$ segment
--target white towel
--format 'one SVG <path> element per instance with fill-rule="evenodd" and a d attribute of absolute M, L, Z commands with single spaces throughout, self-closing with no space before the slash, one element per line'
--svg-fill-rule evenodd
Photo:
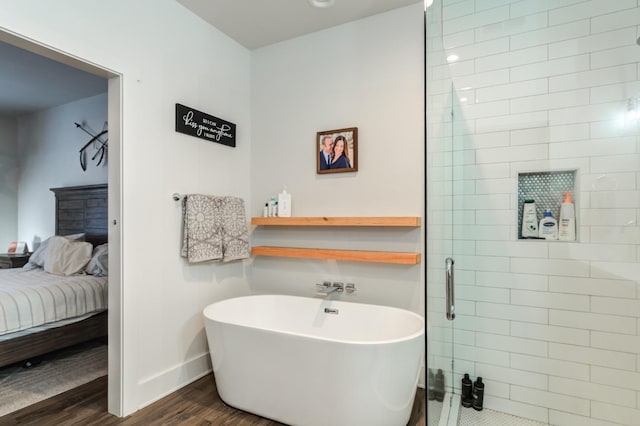
<path fill-rule="evenodd" d="M 187 258 L 190 263 L 194 263 L 213 260 L 228 261 L 249 258 L 248 231 L 244 206 L 244 202 L 241 198 L 228 196 L 221 197 L 198 194 L 186 195 L 183 201 L 183 242 L 180 256 Z"/>

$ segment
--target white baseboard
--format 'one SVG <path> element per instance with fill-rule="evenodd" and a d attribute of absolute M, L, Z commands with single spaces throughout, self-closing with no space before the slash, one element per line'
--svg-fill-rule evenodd
<path fill-rule="evenodd" d="M 141 380 L 138 387 L 138 410 L 157 401 L 208 374 L 212 371 L 210 356 L 208 352 L 191 359 L 181 364 L 157 374 L 151 377 Z"/>

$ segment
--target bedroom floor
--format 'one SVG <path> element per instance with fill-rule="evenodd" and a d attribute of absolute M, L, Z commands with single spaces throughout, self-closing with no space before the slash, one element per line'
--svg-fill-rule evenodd
<path fill-rule="evenodd" d="M 224 404 L 217 395 L 213 375 L 208 375 L 126 418 L 118 418 L 107 413 L 107 377 L 101 377 L 85 385 L 0 418 L 0 426 L 9 425 L 41 425 L 45 424 L 66 425 L 180 425 L 184 424 L 195 425 L 239 425 L 275 426 L 282 424 L 235 409 Z M 424 390 L 418 389 L 409 426 L 425 426 L 425 409 Z"/>
<path fill-rule="evenodd" d="M 95 340 L 58 351 L 33 359 L 29 361 L 30 368 L 25 367 L 25 362 L 14 364 L 0 369 L 0 416 L 14 411 L 77 387 L 107 374 L 107 344 L 100 340 Z"/>

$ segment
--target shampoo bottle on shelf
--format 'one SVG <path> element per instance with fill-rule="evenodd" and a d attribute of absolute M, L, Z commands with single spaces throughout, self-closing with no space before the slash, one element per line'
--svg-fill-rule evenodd
<path fill-rule="evenodd" d="M 533 199 L 525 199 L 523 207 L 523 213 L 521 233 L 523 238 L 532 237 L 538 237 L 538 223 L 535 202 Z"/>
<path fill-rule="evenodd" d="M 571 192 L 565 192 L 565 196 L 564 201 L 561 205 L 559 221 L 558 238 L 563 241 L 575 241 L 576 237 L 576 231 L 575 208 L 571 198 Z"/>
<path fill-rule="evenodd" d="M 539 228 L 539 237 L 548 240 L 558 240 L 558 225 L 556 219 L 552 217 L 551 209 L 546 209 L 544 216 L 540 221 Z"/>
<path fill-rule="evenodd" d="M 278 196 L 278 217 L 291 217 L 291 194 L 286 191 L 286 186 L 283 190 Z"/>
<path fill-rule="evenodd" d="M 268 213 L 269 217 L 276 217 L 276 204 L 275 197 L 271 197 L 271 198 L 268 204 Z"/>

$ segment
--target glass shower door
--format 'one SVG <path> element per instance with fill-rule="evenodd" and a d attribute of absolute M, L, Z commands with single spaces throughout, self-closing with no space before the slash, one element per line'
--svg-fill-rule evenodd
<path fill-rule="evenodd" d="M 637 2 L 591 1 L 545 2 L 534 0 L 504 2 L 435 1 L 426 11 L 426 47 L 427 198 L 427 317 L 429 322 L 427 367 L 431 373 L 430 390 L 437 389 L 436 371 L 443 370 L 445 390 L 459 394 L 461 376 L 466 373 L 485 382 L 483 417 L 500 412 L 546 424 L 605 424 L 636 425 L 640 417 L 637 380 L 626 380 L 638 374 L 640 323 L 638 298 L 640 261 L 640 92 L 637 18 L 640 8 Z M 573 204 L 575 237 L 544 240 L 534 235 L 522 235 L 523 205 L 527 199 L 535 199 L 538 224 L 547 212 L 560 223 L 564 204 Z M 456 321 L 445 320 L 445 258 L 455 255 L 457 287 Z M 430 407 L 429 424 L 454 425 L 457 417 Z M 477 411 L 460 407 L 461 421 Z M 561 401 L 576 404 L 569 414 Z M 623 403 L 619 395 L 629 396 Z"/>
<path fill-rule="evenodd" d="M 453 123 L 453 90 L 442 42 L 442 2 L 436 1 L 425 11 L 426 111 L 426 199 L 427 245 L 426 249 L 427 279 L 427 387 L 428 397 L 427 420 L 429 425 L 448 425 L 450 418 L 454 421 L 456 403 L 452 403 L 454 391 L 453 381 L 454 329 L 453 290 L 449 285 L 453 285 L 453 226 L 454 222 L 453 199 L 454 188 L 453 149 L 454 132 Z"/>

